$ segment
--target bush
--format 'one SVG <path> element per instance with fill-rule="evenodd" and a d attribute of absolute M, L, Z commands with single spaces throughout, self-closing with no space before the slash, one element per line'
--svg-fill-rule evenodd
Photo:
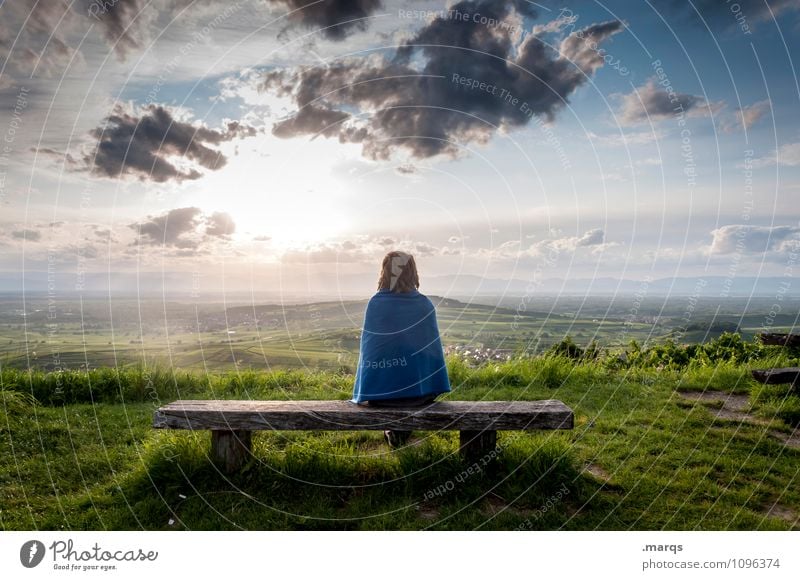
<path fill-rule="evenodd" d="M 726 332 L 709 342 L 684 345 L 676 343 L 674 339 L 669 339 L 662 344 L 642 348 L 634 339 L 620 356 L 613 359 L 609 364 L 618 368 L 647 367 L 661 369 L 682 370 L 687 368 L 716 367 L 721 363 L 730 363 L 734 365 L 746 365 L 750 363 L 757 363 L 767 366 L 790 366 L 797 363 L 797 358 L 793 350 L 778 346 L 765 346 L 754 340 L 746 343 L 738 333 Z"/>
<path fill-rule="evenodd" d="M 450 383 L 452 388 L 453 388 L 463 385 L 467 380 L 471 373 L 471 370 L 465 361 L 461 358 L 454 355 L 446 357 L 446 365 Z"/>
<path fill-rule="evenodd" d="M 568 335 L 559 342 L 551 346 L 545 353 L 546 356 L 550 356 L 563 357 L 574 360 L 582 360 L 585 354 L 584 350 L 574 343 L 572 337 Z"/>
<path fill-rule="evenodd" d="M 0 412 L 4 412 L 10 414 L 19 414 L 28 411 L 30 408 L 39 404 L 37 400 L 33 396 L 28 393 L 9 390 L 4 388 L 0 388 Z"/>

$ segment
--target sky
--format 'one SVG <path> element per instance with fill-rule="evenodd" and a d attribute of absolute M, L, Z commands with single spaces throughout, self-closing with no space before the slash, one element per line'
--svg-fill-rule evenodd
<path fill-rule="evenodd" d="M 333 288 L 343 280 L 372 280 L 386 251 L 400 249 L 415 254 L 421 278 L 462 274 L 497 279 L 698 277 L 793 276 L 800 247 L 800 90 L 795 63 L 800 62 L 800 3 L 790 0 L 678 0 L 530 2 L 526 1 L 244 0 L 223 3 L 206 0 L 5 0 L 0 13 L 0 276 L 23 280 L 29 275 L 58 272 L 62 291 L 90 289 L 85 281 L 115 276 L 160 276 L 210 290 Z"/>

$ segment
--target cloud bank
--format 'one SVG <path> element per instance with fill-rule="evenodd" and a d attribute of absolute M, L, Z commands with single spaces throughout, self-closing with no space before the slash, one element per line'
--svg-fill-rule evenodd
<path fill-rule="evenodd" d="M 180 167 L 172 158 L 182 157 L 205 169 L 218 170 L 226 164 L 227 159 L 219 150 L 210 148 L 224 142 L 255 135 L 257 129 L 234 121 L 228 122 L 222 131 L 176 120 L 171 112 L 162 106 L 148 104 L 138 116 L 118 105 L 105 120 L 105 124 L 91 131 L 91 136 L 97 139 L 96 149 L 83 155 L 84 168 L 97 175 L 114 178 L 127 176 L 158 183 L 198 179 L 203 174 L 195 167 Z"/>
<path fill-rule="evenodd" d="M 797 251 L 800 247 L 800 227 L 786 226 L 763 226 L 741 225 L 725 225 L 711 232 L 713 237 L 711 248 L 711 254 L 755 253 Z"/>
<path fill-rule="evenodd" d="M 486 24 L 467 18 L 437 17 L 404 43 L 391 56 L 376 54 L 363 58 L 348 58 L 325 66 L 279 69 L 266 73 L 259 89 L 291 97 L 298 112 L 272 126 L 274 135 L 285 138 L 306 135 L 336 138 L 342 143 L 360 143 L 364 157 L 384 160 L 400 149 L 418 160 L 442 154 L 456 156 L 466 144 L 485 143 L 498 131 L 523 127 L 537 114 L 551 121 L 559 110 L 567 106 L 570 95 L 604 64 L 602 53 L 596 47 L 624 28 L 619 20 L 595 24 L 567 35 L 556 51 L 532 33 L 520 41 L 517 27 L 522 16 L 534 16 L 530 3 L 493 0 L 465 0 L 450 7 L 450 14 L 479 14 L 493 24 Z"/>

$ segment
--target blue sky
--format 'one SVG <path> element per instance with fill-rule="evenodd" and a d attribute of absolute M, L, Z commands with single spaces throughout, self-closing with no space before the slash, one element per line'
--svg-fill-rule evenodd
<path fill-rule="evenodd" d="M 428 272 L 525 279 L 545 263 L 548 277 L 782 276 L 793 269 L 800 238 L 800 89 L 797 78 L 800 8 L 790 1 L 608 2 L 439 2 L 252 0 L 230 4 L 123 0 L 104 10 L 86 0 L 68 5 L 50 0 L 30 5 L 0 3 L 2 50 L 0 129 L 5 140 L 0 197 L 0 272 L 43 271 L 51 260 L 65 273 L 116 271 L 216 272 L 215 284 L 244 289 L 255 279 L 279 279 L 289 287 L 306 285 L 310 271 L 330 277 L 373 273 L 387 249 L 409 249 Z M 526 119 L 522 102 L 537 110 Z"/>

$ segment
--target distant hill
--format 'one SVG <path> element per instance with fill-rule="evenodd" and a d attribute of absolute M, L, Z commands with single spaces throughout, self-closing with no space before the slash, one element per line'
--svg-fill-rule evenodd
<path fill-rule="evenodd" d="M 631 295 L 646 290 L 647 295 L 672 296 L 740 297 L 745 296 L 773 297 L 781 294 L 787 297 L 800 297 L 800 284 L 792 284 L 792 279 L 781 277 L 742 277 L 728 278 L 723 276 L 658 278 L 649 281 L 608 277 L 563 279 L 551 278 L 537 280 L 536 284 L 522 278 L 509 279 L 491 278 L 468 274 L 422 276 L 420 289 L 428 295 L 444 296 L 448 299 L 477 296 L 570 295 Z M 60 272 L 54 275 L 54 286 L 61 297 L 79 294 L 150 295 L 168 295 L 172 300 L 191 296 L 194 281 L 189 273 L 130 272 L 85 273 L 79 281 L 76 273 Z M 225 295 L 241 302 L 251 302 L 254 295 L 260 303 L 268 296 L 270 302 L 303 302 L 337 297 L 345 300 L 371 296 L 374 291 L 374 274 L 355 274 L 335 276 L 319 274 L 317 280 L 306 281 L 300 286 L 291 286 L 284 280 L 281 286 L 266 281 L 261 288 L 250 289 L 244 281 L 226 280 Z M 0 293 L 8 294 L 27 293 L 46 293 L 48 289 L 48 272 L 31 271 L 24 274 L 17 272 L 0 272 Z M 222 294 L 220 281 L 208 274 L 203 280 L 200 300 L 219 300 Z"/>
<path fill-rule="evenodd" d="M 360 300 L 331 300 L 289 305 L 271 304 L 239 305 L 226 308 L 226 318 L 230 321 L 257 320 L 260 325 L 274 326 L 295 325 L 308 329 L 324 329 L 361 326 L 368 299 Z M 428 295 L 441 317 L 457 316 L 462 318 L 484 320 L 519 317 L 530 319 L 536 318 L 558 320 L 564 318 L 558 314 L 528 310 L 519 313 L 512 308 L 465 302 L 458 300 L 435 295 Z"/>

